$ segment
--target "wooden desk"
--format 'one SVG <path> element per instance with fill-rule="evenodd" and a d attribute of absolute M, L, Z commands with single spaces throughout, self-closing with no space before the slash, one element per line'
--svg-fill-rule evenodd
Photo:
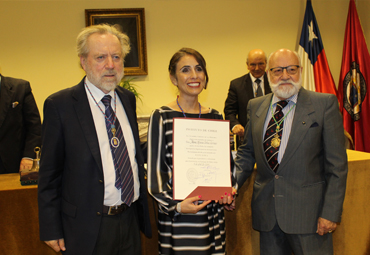
<path fill-rule="evenodd" d="M 347 150 L 348 158 L 348 171 L 346 195 L 343 208 L 342 221 L 333 235 L 334 245 L 334 255 L 370 255 L 370 204 L 369 200 L 370 186 L 370 153 L 359 152 L 351 150 Z"/>
<path fill-rule="evenodd" d="M 19 174 L 2 174 L 0 177 L 0 229 L 1 233 L 0 244 L 0 255 L 54 255 L 62 253 L 56 253 L 43 242 L 39 238 L 39 224 L 38 217 L 37 194 L 37 185 L 24 186 L 20 185 Z M 154 205 L 150 196 L 148 194 L 150 215 L 152 228 L 152 238 L 146 238 L 141 232 L 142 246 L 142 254 L 146 255 L 159 254 L 153 251 L 158 250 L 158 243 L 156 221 Z"/>
<path fill-rule="evenodd" d="M 37 255 L 57 254 L 39 240 L 38 214 L 37 203 L 37 186 L 21 186 L 18 174 L 0 175 L 0 224 L 1 228 L 0 249 L 0 255 Z M 370 154 L 348 150 L 349 170 L 342 222 L 334 233 L 334 255 L 370 255 L 370 205 L 368 192 L 370 192 Z M 237 209 L 233 212 L 226 212 L 227 241 L 227 253 L 233 255 L 259 255 L 259 233 L 252 229 L 250 208 L 252 191 L 255 173 L 243 185 L 237 200 Z M 158 254 L 158 244 L 155 211 L 155 206 L 151 197 L 149 197 L 149 204 L 153 238 L 149 239 L 142 235 L 143 255 Z"/>
<path fill-rule="evenodd" d="M 333 234 L 334 246 L 334 255 L 370 255 L 370 205 L 369 201 L 370 183 L 370 153 L 356 152 L 358 151 L 347 150 L 348 159 L 348 168 L 347 187 L 341 223 Z M 236 210 L 233 212 L 226 212 L 226 225 L 227 231 L 226 240 L 227 244 L 226 246 L 228 254 L 259 255 L 259 233 L 252 229 L 251 216 L 251 198 L 253 190 L 253 184 L 255 176 L 255 171 L 242 187 L 237 198 Z"/>
<path fill-rule="evenodd" d="M 41 255 L 53 255 L 57 254 L 43 242 L 39 238 L 38 210 L 37 203 L 37 185 L 23 186 L 20 183 L 20 179 L 19 174 L 2 174 L 0 177 L 0 227 L 1 231 L 0 246 L 0 255 Z"/>

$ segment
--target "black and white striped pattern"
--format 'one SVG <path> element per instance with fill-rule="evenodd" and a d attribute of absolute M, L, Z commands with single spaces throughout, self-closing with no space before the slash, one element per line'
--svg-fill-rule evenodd
<path fill-rule="evenodd" d="M 216 203 L 211 203 L 196 214 L 180 214 L 175 212 L 176 204 L 182 201 L 173 201 L 172 196 L 172 149 L 173 117 L 183 117 L 183 114 L 163 105 L 160 109 L 155 110 L 151 115 L 148 133 L 148 188 L 149 192 L 159 204 L 158 222 L 159 248 L 159 254 L 195 254 L 225 254 L 225 232 L 224 211 L 223 207 Z M 200 118 L 215 119 L 222 119 L 222 115 L 215 110 L 210 109 L 208 113 L 202 114 Z M 185 115 L 190 118 L 198 118 L 198 114 L 187 114 Z"/>

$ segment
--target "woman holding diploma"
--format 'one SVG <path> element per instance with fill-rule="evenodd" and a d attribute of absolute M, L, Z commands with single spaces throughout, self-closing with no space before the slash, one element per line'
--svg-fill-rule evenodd
<path fill-rule="evenodd" d="M 224 210 L 223 206 L 214 201 L 203 201 L 201 196 L 190 197 L 182 201 L 173 200 L 173 165 L 172 150 L 173 118 L 177 117 L 190 118 L 223 119 L 222 115 L 217 111 L 203 105 L 198 101 L 198 97 L 202 90 L 207 88 L 208 78 L 205 61 L 202 55 L 194 49 L 183 48 L 174 54 L 170 61 L 169 68 L 170 79 L 173 84 L 178 87 L 178 95 L 175 100 L 156 110 L 151 114 L 148 133 L 148 191 L 158 203 L 159 209 L 158 216 L 159 254 L 225 254 L 225 231 Z M 227 194 L 219 199 L 226 203 L 231 203 L 233 199 L 233 194 Z"/>

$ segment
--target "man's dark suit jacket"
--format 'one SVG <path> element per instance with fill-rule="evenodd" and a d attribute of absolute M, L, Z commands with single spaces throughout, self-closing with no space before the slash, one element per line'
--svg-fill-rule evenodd
<path fill-rule="evenodd" d="M 20 162 L 23 157 L 35 158 L 34 147 L 41 147 L 41 122 L 39 112 L 33 95 L 31 91 L 30 83 L 24 80 L 1 76 L 0 95 L 0 158 L 5 169 L 0 169 L 0 173 L 19 173 Z"/>
<path fill-rule="evenodd" d="M 64 238 L 66 247 L 66 254 L 74 254 L 79 255 L 92 254 L 98 236 L 102 215 L 104 196 L 104 177 L 98 139 L 90 107 L 84 85 L 84 78 L 77 86 L 57 92 L 46 99 L 44 106 L 44 120 L 42 130 L 43 153 L 41 155 L 38 192 L 40 235 L 41 240 L 53 240 Z M 140 145 L 136 113 L 136 102 L 134 94 L 118 86 L 116 91 L 122 103 L 131 126 L 134 137 L 136 149 L 136 158 L 139 170 L 140 190 L 140 197 L 137 204 L 137 212 L 141 229 L 147 236 L 151 236 L 151 231 L 147 200 L 147 192 L 144 177 L 144 165 Z"/>
<path fill-rule="evenodd" d="M 247 120 L 247 107 L 249 100 L 254 98 L 253 87 L 252 81 L 249 73 L 241 77 L 235 79 L 231 81 L 227 98 L 225 102 L 225 106 L 224 111 L 226 120 L 230 120 L 230 131 L 235 125 L 240 124 L 245 127 Z M 265 95 L 271 93 L 271 91 L 266 73 L 264 75 L 264 89 Z"/>

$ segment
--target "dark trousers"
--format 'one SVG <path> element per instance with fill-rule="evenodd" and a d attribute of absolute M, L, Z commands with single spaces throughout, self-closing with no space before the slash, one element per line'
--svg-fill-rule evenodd
<path fill-rule="evenodd" d="M 321 236 L 317 234 L 288 234 L 283 232 L 277 224 L 272 230 L 268 232 L 260 232 L 260 255 L 293 255 L 333 255 L 333 247 L 332 234 L 330 233 Z"/>
<path fill-rule="evenodd" d="M 138 219 L 136 207 L 136 203 L 133 203 L 129 209 L 120 214 L 116 215 L 103 215 L 99 232 L 98 239 L 93 252 L 93 255 L 141 255 L 141 245 L 139 224 Z"/>

